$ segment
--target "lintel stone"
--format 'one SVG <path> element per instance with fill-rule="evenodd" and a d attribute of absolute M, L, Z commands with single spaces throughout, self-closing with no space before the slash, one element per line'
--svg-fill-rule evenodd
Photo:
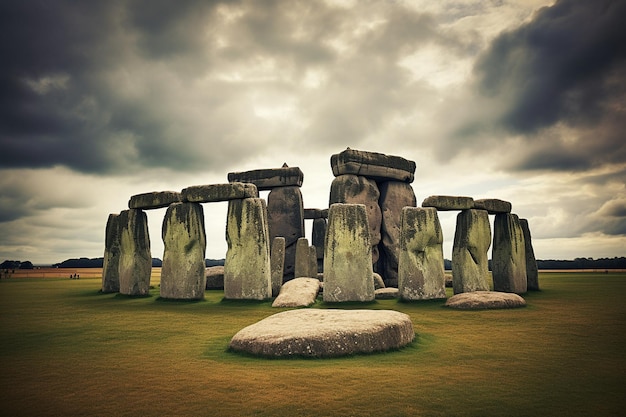
<path fill-rule="evenodd" d="M 474 201 L 474 209 L 478 209 L 487 210 L 488 214 L 509 213 L 511 212 L 512 206 L 510 202 L 498 199 L 479 199 Z"/>
<path fill-rule="evenodd" d="M 440 211 L 465 210 L 474 208 L 474 201 L 472 197 L 456 196 L 434 195 L 426 198 L 422 203 L 422 207 L 433 207 Z"/>
<path fill-rule="evenodd" d="M 328 218 L 328 209 L 304 208 L 304 219 L 309 219 Z"/>
<path fill-rule="evenodd" d="M 127 206 L 131 209 L 156 209 L 166 207 L 173 203 L 182 201 L 181 193 L 172 191 L 162 191 L 160 192 L 149 192 L 131 196 Z"/>
<path fill-rule="evenodd" d="M 303 173 L 299 167 L 289 167 L 285 164 L 282 168 L 262 169 L 240 172 L 234 172 L 228 173 L 228 182 L 235 182 L 252 183 L 260 190 L 270 190 L 277 187 L 294 186 L 301 187 L 303 182 Z"/>
<path fill-rule="evenodd" d="M 248 198 L 258 198 L 258 191 L 255 184 L 236 182 L 230 183 L 192 186 L 182 189 L 182 198 L 184 202 L 191 202 L 202 203 L 226 201 Z"/>
<path fill-rule="evenodd" d="M 331 155 L 331 166 L 334 176 L 352 174 L 366 177 L 376 180 L 395 180 L 413 183 L 416 166 L 415 162 L 398 156 L 392 156 L 379 153 L 355 150 L 348 148 L 340 153 Z"/>

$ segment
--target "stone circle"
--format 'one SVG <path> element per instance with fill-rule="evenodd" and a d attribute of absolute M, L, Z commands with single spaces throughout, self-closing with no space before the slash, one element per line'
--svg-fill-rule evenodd
<path fill-rule="evenodd" d="M 519 294 L 493 291 L 476 291 L 457 294 L 451 297 L 446 301 L 445 306 L 453 308 L 470 310 L 477 309 L 503 309 L 523 307 L 527 305 L 525 301 Z"/>
<path fill-rule="evenodd" d="M 400 312 L 389 310 L 369 310 L 361 309 L 353 310 L 331 309 L 301 309 L 282 312 L 268 317 L 239 331 L 230 341 L 229 348 L 234 351 L 267 357 L 337 357 L 361 353 L 381 352 L 402 347 L 412 342 L 415 336 L 413 325 L 409 316 Z"/>

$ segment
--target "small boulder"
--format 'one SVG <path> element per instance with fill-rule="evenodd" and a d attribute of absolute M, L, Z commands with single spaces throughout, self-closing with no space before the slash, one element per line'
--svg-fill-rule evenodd
<path fill-rule="evenodd" d="M 217 265 L 219 266 L 214 266 L 206 268 L 205 272 L 206 276 L 206 290 L 223 290 L 224 286 L 224 266 Z"/>
<path fill-rule="evenodd" d="M 320 290 L 320 281 L 314 278 L 300 277 L 286 282 L 281 288 L 279 294 L 273 302 L 272 307 L 308 307 L 314 303 Z"/>
<path fill-rule="evenodd" d="M 525 300 L 519 295 L 511 293 L 492 291 L 476 291 L 457 294 L 451 297 L 446 301 L 445 306 L 458 309 L 474 310 L 477 309 L 507 309 L 527 306 Z"/>
<path fill-rule="evenodd" d="M 380 288 L 375 290 L 375 299 L 394 299 L 399 297 L 399 289 L 394 287 L 389 287 L 385 288 Z"/>

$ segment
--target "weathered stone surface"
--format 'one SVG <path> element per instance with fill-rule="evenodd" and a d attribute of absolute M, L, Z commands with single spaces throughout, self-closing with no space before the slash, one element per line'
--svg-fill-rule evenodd
<path fill-rule="evenodd" d="M 466 309 L 470 310 L 479 309 L 502 309 L 522 307 L 526 306 L 526 302 L 523 298 L 516 294 L 502 292 L 488 291 L 475 291 L 465 293 L 457 294 L 451 297 L 446 301 L 445 306 L 458 309 Z"/>
<path fill-rule="evenodd" d="M 285 238 L 281 236 L 273 238 L 271 249 L 271 275 L 272 297 L 276 297 L 279 293 L 280 289 L 283 284 L 283 274 L 285 254 Z"/>
<path fill-rule="evenodd" d="M 308 276 L 313 278 L 317 278 L 317 251 L 315 247 L 316 246 L 309 246 L 309 274 Z"/>
<path fill-rule="evenodd" d="M 228 201 L 232 200 L 248 198 L 258 198 L 258 190 L 254 184 L 236 182 L 231 183 L 190 186 L 182 190 L 182 197 L 183 201 L 201 203 Z"/>
<path fill-rule="evenodd" d="M 430 196 L 423 200 L 422 207 L 433 207 L 441 211 L 448 211 L 459 210 L 472 209 L 474 206 L 474 201 L 472 197 L 458 196 L 453 196 L 433 195 L 435 196 Z"/>
<path fill-rule="evenodd" d="M 494 291 L 510 292 L 520 294 L 527 292 L 526 261 L 524 235 L 517 215 L 508 213 L 506 214 L 496 214 L 494 224 L 494 233 L 492 257 L 492 272 L 494 287 Z"/>
<path fill-rule="evenodd" d="M 325 235 L 326 235 L 327 223 L 325 218 L 319 218 L 313 220 L 312 231 L 312 245 L 316 247 L 317 267 L 317 272 L 323 272 L 324 245 Z"/>
<path fill-rule="evenodd" d="M 110 214 L 107 221 L 105 233 L 105 248 L 103 260 L 102 285 L 101 291 L 104 293 L 110 293 L 119 292 L 119 269 L 120 247 L 120 233 L 119 214 Z"/>
<path fill-rule="evenodd" d="M 315 278 L 299 277 L 285 283 L 281 288 L 279 294 L 272 304 L 272 307 L 306 307 L 312 305 L 316 299 L 320 289 L 320 281 Z"/>
<path fill-rule="evenodd" d="M 452 274 L 445 273 L 445 286 L 448 288 L 452 288 L 453 286 L 453 279 Z"/>
<path fill-rule="evenodd" d="M 538 267 L 534 253 L 534 252 L 530 230 L 527 219 L 519 219 L 521 228 L 523 232 L 525 247 L 526 268 L 527 282 L 527 290 L 534 291 L 539 291 L 538 271 Z"/>
<path fill-rule="evenodd" d="M 476 291 L 489 291 L 488 250 L 491 244 L 491 229 L 487 211 L 471 209 L 462 211 L 457 215 L 452 257 L 453 288 L 455 294 Z"/>
<path fill-rule="evenodd" d="M 375 299 L 394 299 L 399 297 L 399 288 L 390 287 L 388 288 L 380 288 L 375 290 Z"/>
<path fill-rule="evenodd" d="M 378 262 L 378 250 L 377 246 L 381 238 L 381 234 L 382 214 L 378 202 L 380 195 L 378 187 L 375 181 L 362 176 L 350 175 L 342 175 L 335 178 L 331 184 L 329 206 L 335 203 L 356 204 L 360 204 L 364 205 L 366 210 L 372 249 L 372 263 Z"/>
<path fill-rule="evenodd" d="M 416 167 L 415 162 L 398 156 L 391 156 L 379 153 L 354 150 L 348 148 L 342 152 L 331 156 L 331 167 L 334 175 L 337 176 L 351 174 L 367 177 L 378 181 L 395 180 L 409 183 L 413 181 Z"/>
<path fill-rule="evenodd" d="M 179 202 L 171 204 L 168 208 L 163 220 L 162 231 L 162 237 L 164 244 L 164 249 L 161 274 L 160 297 L 167 299 L 194 300 L 204 299 L 204 292 L 206 288 L 205 259 L 206 240 L 203 207 L 198 203 Z"/>
<path fill-rule="evenodd" d="M 224 274 L 224 297 L 228 299 L 238 299 L 261 300 L 270 298 L 272 293 L 271 283 L 270 244 L 267 220 L 267 211 L 265 200 L 258 198 L 248 198 L 246 199 L 229 201 L 226 231 L 227 249 Z"/>
<path fill-rule="evenodd" d="M 381 274 L 375 273 L 373 273 L 373 277 L 374 287 L 375 290 L 386 287 L 384 281 L 380 275 Z"/>
<path fill-rule="evenodd" d="M 382 216 L 381 231 L 382 255 L 385 259 L 382 273 L 387 283 L 398 282 L 398 268 L 400 248 L 401 222 L 402 209 L 405 207 L 416 207 L 416 198 L 413 189 L 410 184 L 397 181 L 386 181 L 378 185 L 380 192 L 379 204 Z"/>
<path fill-rule="evenodd" d="M 328 209 L 323 209 L 305 208 L 304 211 L 304 218 L 313 220 L 316 219 L 326 219 L 328 216 Z"/>
<path fill-rule="evenodd" d="M 156 209 L 166 207 L 173 203 L 182 201 L 181 193 L 172 191 L 164 191 L 160 192 L 150 192 L 131 196 L 127 206 L 131 209 Z"/>
<path fill-rule="evenodd" d="M 303 173 L 299 167 L 289 167 L 285 164 L 282 168 L 266 169 L 261 169 L 242 172 L 234 172 L 228 173 L 228 182 L 235 182 L 252 183 L 260 190 L 270 190 L 277 187 L 294 186 L 301 187 L 303 182 Z"/>
<path fill-rule="evenodd" d="M 311 277 L 310 272 L 310 263 L 309 258 L 310 254 L 308 240 L 308 239 L 303 237 L 299 238 L 296 244 L 296 250 L 295 269 L 294 276 L 295 278 L 302 277 Z"/>
<path fill-rule="evenodd" d="M 367 216 L 365 206 L 361 204 L 338 204 L 331 205 L 329 212 L 329 221 L 325 244 L 324 265 L 324 302 L 362 301 L 372 301 L 374 297 L 374 286 L 372 277 L 371 246 Z"/>
<path fill-rule="evenodd" d="M 120 239 L 119 277 L 120 289 L 120 293 L 125 295 L 140 296 L 144 296 L 149 294 L 152 260 L 150 249 L 150 243 L 146 213 L 139 209 L 123 210 L 119 215 Z"/>
<path fill-rule="evenodd" d="M 272 189 L 268 195 L 268 216 L 270 239 L 280 236 L 285 237 L 284 281 L 294 278 L 295 270 L 296 241 L 300 238 L 305 236 L 303 208 L 303 201 L 300 188 L 296 187 L 280 187 Z"/>
<path fill-rule="evenodd" d="M 218 265 L 217 266 L 207 267 L 205 273 L 206 279 L 206 283 L 205 290 L 223 290 L 224 286 L 224 266 Z"/>
<path fill-rule="evenodd" d="M 498 199 L 478 199 L 474 201 L 474 209 L 488 210 L 488 214 L 510 213 L 512 206 L 510 202 Z"/>
<path fill-rule="evenodd" d="M 415 334 L 410 317 L 403 313 L 387 310 L 299 309 L 277 313 L 239 331 L 231 340 L 229 348 L 233 350 L 268 357 L 335 357 L 360 353 L 381 352 L 406 346 L 414 340 Z"/>
<path fill-rule="evenodd" d="M 403 207 L 402 212 L 402 227 L 398 276 L 398 286 L 401 298 L 405 300 L 418 300 L 446 298 L 443 250 L 443 235 L 436 208 Z"/>

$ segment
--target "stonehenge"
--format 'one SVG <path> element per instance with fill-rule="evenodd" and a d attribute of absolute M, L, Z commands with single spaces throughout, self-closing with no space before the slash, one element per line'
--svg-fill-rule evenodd
<path fill-rule="evenodd" d="M 348 149 L 331 156 L 330 163 L 334 178 L 329 188 L 329 208 L 304 208 L 301 189 L 304 177 L 300 168 L 284 165 L 279 168 L 227 173 L 228 183 L 189 186 L 179 191 L 156 191 L 130 196 L 127 209 L 108 215 L 105 231 L 105 243 L 101 292 L 138 296 L 149 296 L 152 262 L 146 212 L 167 207 L 162 224 L 163 258 L 159 293 L 162 299 L 201 300 L 207 288 L 223 289 L 225 299 L 265 300 L 277 297 L 285 283 L 298 277 L 323 281 L 323 302 L 369 302 L 389 295 L 408 301 L 446 298 L 442 232 L 437 211 L 458 211 L 452 251 L 452 285 L 454 294 L 493 290 L 499 292 L 522 294 L 529 290 L 539 290 L 537 266 L 532 246 L 528 221 L 513 214 L 511 202 L 492 198 L 476 199 L 466 196 L 431 195 L 425 198 L 419 208 L 411 183 L 415 180 L 416 163 L 401 157 Z M 223 269 L 209 275 L 205 266 L 206 237 L 203 203 L 228 202 L 225 232 L 227 247 Z M 311 245 L 305 235 L 305 220 L 312 220 Z M 488 264 L 490 247 L 492 251 L 492 274 Z M 493 236 L 488 216 L 494 216 Z M 260 197 L 259 191 L 269 191 L 266 199 Z"/>

